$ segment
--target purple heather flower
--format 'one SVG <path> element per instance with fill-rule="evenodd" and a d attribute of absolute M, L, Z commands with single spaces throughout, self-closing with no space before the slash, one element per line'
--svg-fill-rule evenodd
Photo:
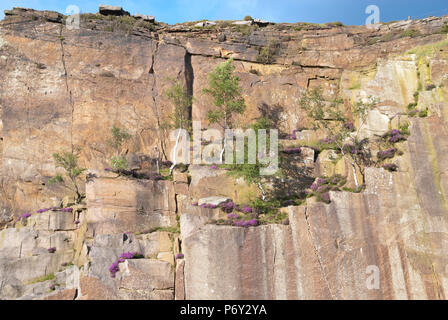
<path fill-rule="evenodd" d="M 259 222 L 255 219 L 251 219 L 253 220 L 246 221 L 242 220 L 236 221 L 234 222 L 234 226 L 240 227 L 244 227 L 247 228 L 252 226 L 256 226 L 258 223 Z"/>
<path fill-rule="evenodd" d="M 313 191 L 317 191 L 317 190 L 319 186 L 315 183 L 313 183 L 310 187 L 311 190 Z"/>
<path fill-rule="evenodd" d="M 229 213 L 230 213 L 235 209 L 236 205 L 231 201 L 223 203 L 222 202 L 219 206 L 224 212 Z"/>
<path fill-rule="evenodd" d="M 20 218 L 21 219 L 26 219 L 32 215 L 29 213 L 25 213 L 21 215 Z"/>
<path fill-rule="evenodd" d="M 176 253 L 175 259 L 183 259 L 184 258 L 184 254 L 180 253 L 178 253 L 177 255 Z"/>
<path fill-rule="evenodd" d="M 327 192 L 323 194 L 322 197 L 323 200 L 328 203 L 330 202 L 330 196 L 328 192 Z"/>
<path fill-rule="evenodd" d="M 336 138 L 334 137 L 327 137 L 323 139 L 322 138 L 321 142 L 327 144 L 331 144 L 335 142 L 336 142 Z"/>
<path fill-rule="evenodd" d="M 45 208 L 43 209 L 37 210 L 36 213 L 43 213 L 48 211 L 52 209 L 50 208 Z"/>
<path fill-rule="evenodd" d="M 355 129 L 355 127 L 352 121 L 350 121 L 344 124 L 344 128 L 348 130 L 349 131 L 353 132 Z"/>
<path fill-rule="evenodd" d="M 59 210 L 62 212 L 72 212 L 73 210 L 73 208 L 67 207 L 69 208 L 63 208 Z"/>
<path fill-rule="evenodd" d="M 114 170 L 111 168 L 104 168 L 104 171 L 109 172 Z"/>
<path fill-rule="evenodd" d="M 250 220 L 248 221 L 250 226 L 256 226 L 258 223 L 259 222 L 255 219 Z"/>
<path fill-rule="evenodd" d="M 389 148 L 389 149 L 381 151 L 379 151 L 377 155 L 380 160 L 384 160 L 389 158 L 393 158 L 398 150 L 395 148 Z"/>
<path fill-rule="evenodd" d="M 322 178 L 318 178 L 316 182 L 317 185 L 320 186 L 326 183 L 326 180 Z"/>
<path fill-rule="evenodd" d="M 199 206 L 202 208 L 206 208 L 207 206 L 207 204 L 205 203 L 203 203 Z"/>
<path fill-rule="evenodd" d="M 52 247 L 48 249 L 49 254 L 50 253 L 52 253 L 56 252 L 56 248 L 54 247 Z"/>
<path fill-rule="evenodd" d="M 134 252 L 124 252 L 126 253 L 122 253 L 120 256 L 120 258 L 127 259 L 132 259 L 134 256 Z"/>
<path fill-rule="evenodd" d="M 399 134 L 397 135 L 392 136 L 389 138 L 389 142 L 391 143 L 395 143 L 406 140 L 406 139 L 403 135 Z"/>
<path fill-rule="evenodd" d="M 81 221 L 77 220 L 73 222 L 75 223 L 73 224 L 77 224 L 76 225 L 81 223 L 79 222 Z"/>
<path fill-rule="evenodd" d="M 244 213 L 250 213 L 252 212 L 252 208 L 250 208 L 250 207 L 246 205 L 240 210 Z"/>
<path fill-rule="evenodd" d="M 291 138 L 292 140 L 296 140 L 297 139 L 296 132 L 300 130 L 296 129 L 292 131 Z"/>
<path fill-rule="evenodd" d="M 209 168 L 214 170 L 217 169 L 219 168 L 215 165 L 213 165 Z"/>
<path fill-rule="evenodd" d="M 136 252 L 125 252 L 120 255 L 120 260 L 119 258 L 118 262 L 124 262 L 123 258 L 124 259 L 138 259 L 143 257 L 142 253 Z"/>
<path fill-rule="evenodd" d="M 239 217 L 239 215 L 230 213 L 228 215 L 227 213 L 227 218 L 230 219 L 238 219 Z"/>
<path fill-rule="evenodd" d="M 49 287 L 50 290 L 54 291 L 56 288 L 56 284 L 51 284 Z"/>
<path fill-rule="evenodd" d="M 116 273 L 119 271 L 119 266 L 120 260 L 118 260 L 112 264 L 109 268 L 110 274 L 111 272 L 111 277 L 114 278 L 115 278 Z M 124 263 L 124 260 L 123 261 Z"/>

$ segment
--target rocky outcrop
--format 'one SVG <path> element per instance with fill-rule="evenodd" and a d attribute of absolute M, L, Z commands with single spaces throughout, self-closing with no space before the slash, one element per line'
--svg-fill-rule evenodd
<path fill-rule="evenodd" d="M 99 14 L 82 14 L 80 29 L 66 29 L 63 14 L 17 8 L 6 12 L 6 18 L 0 24 L 0 148 L 0 245 L 0 299 L 445 299 L 447 295 L 446 216 L 448 209 L 447 109 L 448 65 L 446 35 L 439 32 L 447 17 L 383 24 L 374 29 L 333 25 L 251 23 L 243 25 L 219 22 L 168 26 L 149 17 L 126 15 L 121 8 L 103 8 Z M 227 175 L 227 170 L 191 164 L 187 171 L 175 170 L 172 179 L 149 178 L 156 146 L 168 161 L 173 143 L 161 128 L 173 108 L 164 93 L 173 79 L 180 81 L 194 97 L 190 117 L 207 126 L 206 116 L 212 102 L 203 92 L 212 68 L 232 56 L 248 111 L 236 121 L 244 125 L 264 114 L 277 123 L 283 147 L 301 147 L 301 157 L 294 160 L 294 166 L 315 176 L 341 174 L 354 191 L 356 181 L 366 180 L 363 192 L 331 192 L 329 205 L 309 199 L 302 205 L 283 208 L 284 220 L 249 228 L 218 224 L 227 218 L 217 206 L 230 199 L 242 205 L 262 195 L 258 187 Z M 320 87 L 328 100 L 343 98 L 347 104 L 374 96 L 379 102 L 360 129 L 362 137 L 374 139 L 409 122 L 410 138 L 397 144 L 397 173 L 369 166 L 362 175 L 332 152 L 315 147 L 324 136 L 297 105 L 305 90 Z M 51 156 L 54 152 L 81 147 L 80 164 L 87 169 L 80 190 L 87 196 L 83 204 L 67 200 L 67 187 L 47 183 L 57 172 Z M 125 128 L 133 137 L 124 147 L 132 169 L 147 176 L 121 175 L 104 170 L 114 152 L 107 143 L 112 125 Z M 39 214 L 38 208 L 50 208 Z"/>
<path fill-rule="evenodd" d="M 409 173 L 392 174 L 381 169 L 369 169 L 367 173 L 367 188 L 363 194 L 331 193 L 332 205 L 308 203 L 306 207 L 288 207 L 290 226 L 272 225 L 248 229 L 208 225 L 185 238 L 183 246 L 186 258 L 184 273 L 187 299 L 233 299 L 237 300 L 252 299 L 445 299 L 447 292 L 446 282 L 448 275 L 446 268 L 447 263 L 445 255 L 446 219 L 435 210 L 426 210 L 420 203 L 425 194 L 406 184 L 409 180 Z M 368 287 L 372 270 L 378 270 L 378 287 Z"/>

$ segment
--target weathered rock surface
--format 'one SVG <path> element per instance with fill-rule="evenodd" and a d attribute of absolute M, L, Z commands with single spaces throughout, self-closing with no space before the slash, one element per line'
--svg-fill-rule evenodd
<path fill-rule="evenodd" d="M 290 226 L 271 225 L 248 229 L 208 225 L 184 239 L 185 265 L 184 270 L 186 299 L 408 299 L 445 299 L 447 292 L 446 249 L 444 240 L 447 236 L 446 219 L 433 209 L 428 211 L 421 207 L 420 202 L 426 195 L 402 183 L 410 178 L 407 173 L 392 174 L 380 169 L 369 169 L 366 191 L 362 194 L 332 193 L 332 205 L 310 204 L 306 207 L 288 207 Z M 379 285 L 377 289 L 368 287 L 371 266 L 379 271 L 378 276 Z"/>
<path fill-rule="evenodd" d="M 378 25 L 376 29 L 327 25 L 271 24 L 256 20 L 239 24 L 203 23 L 201 29 L 187 23 L 168 27 L 140 14 L 129 18 L 122 8 L 103 8 L 99 13 L 113 16 L 101 20 L 97 15 L 83 15 L 80 30 L 68 30 L 62 23 L 65 17 L 59 13 L 16 8 L 6 12 L 0 27 L 0 222 L 0 235 L 0 299 L 442 299 L 448 295 L 447 243 L 448 183 L 448 105 L 448 58 L 441 27 L 448 17 L 435 18 Z M 361 129 L 362 137 L 374 138 L 409 121 L 410 139 L 399 144 L 398 172 L 391 173 L 379 168 L 366 168 L 365 176 L 366 189 L 362 193 L 332 192 L 330 205 L 308 200 L 305 206 L 284 208 L 290 223 L 244 228 L 209 224 L 224 215 L 219 209 L 195 207 L 192 202 L 220 204 L 209 199 L 231 199 L 240 205 L 260 196 L 260 190 L 228 175 L 225 170 L 191 164 L 187 172 L 174 172 L 173 181 L 128 178 L 103 171 L 114 152 L 107 143 L 113 124 L 127 129 L 133 137 L 125 146 L 132 167 L 142 171 L 151 169 L 155 145 L 169 158 L 173 144 L 159 128 L 173 109 L 164 93 L 174 79 L 185 85 L 194 98 L 190 117 L 207 125 L 206 116 L 213 102 L 203 91 L 212 68 L 232 56 L 248 111 L 236 121 L 244 126 L 263 114 L 276 122 L 283 138 L 294 133 L 297 139 L 281 142 L 287 147 L 315 146 L 324 136 L 297 106 L 304 90 L 322 87 L 327 100 L 342 97 L 348 103 L 371 97 L 379 99 L 379 106 L 370 112 Z M 80 190 L 86 193 L 86 202 L 76 206 L 67 198 L 67 188 L 47 183 L 57 172 L 50 154 L 81 146 L 80 165 L 89 169 Z M 351 188 L 359 176 L 344 159 L 335 161 L 332 153 L 303 147 L 299 167 L 312 170 L 316 176 L 337 174 L 346 175 Z M 21 214 L 60 205 L 73 207 L 73 212 L 49 211 L 16 221 Z M 260 52 L 275 40 L 276 52 L 270 64 L 260 63 Z M 141 259 L 127 259 L 119 264 L 114 279 L 109 268 L 125 252 L 142 253 Z M 428 110 L 428 118 L 412 118 L 406 113 L 413 102 L 419 111 Z M 407 38 L 405 30 L 418 30 L 419 36 Z M 182 252 L 185 257 L 175 260 L 175 254 Z M 430 45 L 408 52 L 418 45 Z M 121 17 L 131 25 L 122 25 Z"/>

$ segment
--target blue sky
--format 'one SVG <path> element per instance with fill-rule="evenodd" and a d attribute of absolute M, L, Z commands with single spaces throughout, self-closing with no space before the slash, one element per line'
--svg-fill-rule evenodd
<path fill-rule="evenodd" d="M 155 16 L 157 20 L 172 24 L 180 22 L 208 19 L 213 20 L 240 19 L 247 15 L 276 22 L 311 22 L 318 23 L 340 21 L 347 25 L 359 25 L 365 23 L 367 16 L 365 10 L 368 5 L 377 5 L 380 9 L 380 20 L 383 22 L 406 19 L 409 15 L 413 18 L 423 18 L 430 15 L 439 16 L 448 14 L 448 0 L 442 0 L 305 0 L 174 0 L 124 0 L 120 1 L 114 0 L 89 1 L 85 0 L 0 0 L 0 18 L 3 18 L 3 10 L 17 6 L 42 10 L 52 10 L 64 13 L 68 5 L 77 5 L 83 13 L 89 12 L 93 13 L 98 11 L 98 5 L 102 3 L 121 6 L 132 14 L 137 13 L 150 14 Z"/>

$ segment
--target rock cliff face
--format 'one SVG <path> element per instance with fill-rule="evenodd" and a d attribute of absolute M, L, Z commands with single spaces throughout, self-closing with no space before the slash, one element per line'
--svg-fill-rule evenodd
<path fill-rule="evenodd" d="M 327 25 L 291 24 L 238 27 L 223 23 L 201 28 L 189 23 L 171 26 L 129 18 L 85 14 L 81 18 L 81 29 L 67 30 L 62 14 L 15 8 L 0 24 L 0 164 L 0 299 L 445 299 L 448 294 L 448 117 L 448 38 L 441 30 L 448 17 L 383 24 L 374 29 Z M 124 127 L 133 137 L 126 146 L 129 163 L 142 171 L 158 146 L 169 159 L 173 144 L 160 128 L 173 108 L 163 92 L 171 85 L 170 77 L 179 80 L 194 97 L 190 117 L 207 126 L 206 114 L 213 101 L 202 92 L 214 67 L 232 56 L 248 110 L 239 120 L 240 124 L 255 121 L 267 106 L 278 113 L 281 138 L 299 127 L 294 143 L 309 146 L 325 136 L 314 128 L 297 104 L 305 90 L 322 87 L 328 99 L 340 97 L 350 103 L 369 96 L 378 98 L 380 104 L 369 113 L 361 134 L 372 139 L 409 122 L 410 138 L 399 144 L 398 173 L 372 167 L 364 172 L 366 188 L 360 193 L 346 191 L 330 192 L 330 205 L 308 198 L 305 204 L 281 209 L 290 222 L 245 228 L 212 224 L 226 215 L 218 209 L 192 205 L 196 200 L 216 196 L 242 203 L 257 195 L 258 189 L 217 169 L 191 165 L 187 172 L 174 171 L 173 179 L 158 181 L 123 177 L 103 170 L 114 152 L 107 143 L 112 125 Z M 73 204 L 63 187 L 47 183 L 57 172 L 51 154 L 81 146 L 80 163 L 88 169 L 81 187 L 87 198 L 84 204 Z M 333 160 L 330 151 L 309 151 L 303 160 L 316 176 L 346 175 L 350 184 L 355 179 L 348 163 Z M 123 259 L 115 273 L 108 269 L 126 252 L 139 253 L 143 259 Z M 427 117 L 408 117 L 408 105 L 414 103 Z M 378 274 L 378 286 L 368 286 L 372 272 Z M 18 221 L 22 213 L 49 208 Z"/>

